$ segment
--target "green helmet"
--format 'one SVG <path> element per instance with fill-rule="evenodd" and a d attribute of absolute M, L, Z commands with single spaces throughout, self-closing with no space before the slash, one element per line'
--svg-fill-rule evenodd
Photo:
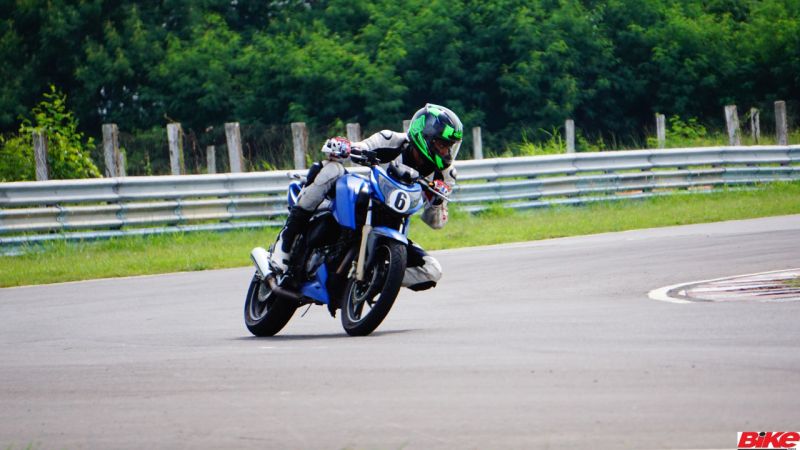
<path fill-rule="evenodd" d="M 463 126 L 457 115 L 447 107 L 427 103 L 423 108 L 417 111 L 412 118 L 408 133 L 411 146 L 423 160 L 430 161 L 436 169 L 442 170 L 450 166 L 455 159 L 460 148 L 463 132 Z"/>

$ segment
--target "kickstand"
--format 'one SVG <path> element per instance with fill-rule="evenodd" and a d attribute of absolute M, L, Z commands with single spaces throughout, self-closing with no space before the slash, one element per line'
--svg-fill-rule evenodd
<path fill-rule="evenodd" d="M 305 316 L 310 309 L 312 305 L 312 303 L 309 303 L 308 306 L 308 308 L 302 313 L 301 318 L 305 317 Z"/>

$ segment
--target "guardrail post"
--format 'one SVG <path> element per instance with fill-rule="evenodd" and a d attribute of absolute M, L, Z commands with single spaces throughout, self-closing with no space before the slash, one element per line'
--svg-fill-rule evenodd
<path fill-rule="evenodd" d="M 405 133 L 407 133 L 410 127 L 411 121 L 412 120 L 403 120 L 402 125 L 404 134 Z"/>
<path fill-rule="evenodd" d="M 357 142 L 362 140 L 361 135 L 361 128 L 359 123 L 346 123 L 346 129 L 347 139 L 352 142 Z"/>
<path fill-rule="evenodd" d="M 751 136 L 753 140 L 754 144 L 759 144 L 760 140 L 760 111 L 756 108 L 750 108 L 750 124 Z"/>
<path fill-rule="evenodd" d="M 666 146 L 666 126 L 665 115 L 657 113 L 656 116 L 656 124 L 657 144 L 659 149 L 664 149 Z"/>
<path fill-rule="evenodd" d="M 185 166 L 183 150 L 183 139 L 181 127 L 180 123 L 171 123 L 167 125 L 168 140 L 170 155 L 170 166 L 172 175 L 181 175 L 185 173 Z"/>
<path fill-rule="evenodd" d="M 226 123 L 225 126 L 226 139 L 228 151 L 230 173 L 239 173 L 244 172 L 244 162 L 242 150 L 240 126 L 238 122 L 234 123 Z"/>
<path fill-rule="evenodd" d="M 308 131 L 305 123 L 301 122 L 293 122 L 291 126 L 293 142 L 294 160 L 294 169 L 306 169 L 306 158 L 308 146 Z"/>
<path fill-rule="evenodd" d="M 211 145 L 212 146 L 207 146 L 206 152 L 207 162 L 207 173 L 212 174 L 216 174 L 216 161 L 215 146 Z"/>
<path fill-rule="evenodd" d="M 737 109 L 736 105 L 729 105 L 725 107 L 725 115 L 729 140 L 729 145 L 734 146 L 740 146 L 741 142 Z"/>
<path fill-rule="evenodd" d="M 49 179 L 48 175 L 47 152 L 47 138 L 44 132 L 33 131 L 33 140 L 35 163 L 35 171 L 36 181 L 46 181 Z"/>
<path fill-rule="evenodd" d="M 108 177 L 122 177 L 126 176 L 125 162 L 124 157 L 119 148 L 119 132 L 116 124 L 103 124 L 102 129 L 105 169 L 105 175 Z"/>
<path fill-rule="evenodd" d="M 786 108 L 785 101 L 777 101 L 774 103 L 776 123 L 777 145 L 788 145 L 788 132 Z"/>
<path fill-rule="evenodd" d="M 473 143 L 473 159 L 480 160 L 484 158 L 483 154 L 482 141 L 482 136 L 481 127 L 473 127 L 472 131 Z"/>
<path fill-rule="evenodd" d="M 566 153 L 575 153 L 575 129 L 574 120 L 568 118 L 565 123 L 565 127 Z"/>

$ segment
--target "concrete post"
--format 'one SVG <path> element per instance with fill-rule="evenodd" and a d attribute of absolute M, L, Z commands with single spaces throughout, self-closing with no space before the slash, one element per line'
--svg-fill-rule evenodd
<path fill-rule="evenodd" d="M 565 120 L 565 131 L 566 149 L 566 153 L 575 153 L 575 129 L 574 120 L 570 119 Z"/>
<path fill-rule="evenodd" d="M 751 135 L 754 144 L 759 144 L 760 140 L 760 111 L 756 108 L 750 108 L 750 127 Z"/>
<path fill-rule="evenodd" d="M 168 140 L 170 155 L 170 166 L 172 175 L 179 175 L 186 174 L 183 149 L 183 139 L 181 127 L 180 123 L 171 123 L 167 125 Z"/>
<path fill-rule="evenodd" d="M 725 115 L 729 140 L 729 145 L 734 146 L 741 146 L 741 141 L 739 123 L 736 105 L 725 106 Z"/>
<path fill-rule="evenodd" d="M 308 131 L 305 123 L 301 122 L 296 122 L 291 124 L 293 142 L 294 162 L 294 169 L 306 169 L 306 157 L 308 150 Z"/>
<path fill-rule="evenodd" d="M 666 146 L 666 130 L 665 115 L 656 113 L 656 118 L 657 144 L 659 149 L 664 149 Z"/>
<path fill-rule="evenodd" d="M 33 140 L 35 163 L 35 171 L 36 181 L 47 181 L 49 177 L 47 158 L 47 139 L 45 134 L 42 132 L 33 131 Z"/>
<path fill-rule="evenodd" d="M 483 154 L 482 141 L 482 132 L 480 127 L 475 127 L 472 129 L 473 145 L 473 157 L 476 161 L 484 158 Z"/>
<path fill-rule="evenodd" d="M 215 146 L 211 146 L 207 146 L 206 152 L 207 162 L 207 174 L 217 174 L 216 167 L 216 163 Z"/>
<path fill-rule="evenodd" d="M 102 129 L 105 169 L 105 175 L 108 177 L 121 177 L 126 176 L 125 162 L 119 147 L 119 132 L 116 124 L 103 124 Z"/>
<path fill-rule="evenodd" d="M 788 145 L 788 131 L 786 107 L 785 101 L 775 101 L 774 105 L 775 111 L 776 125 L 777 145 Z"/>
<path fill-rule="evenodd" d="M 352 142 L 357 142 L 362 140 L 361 133 L 361 128 L 359 123 L 348 123 L 346 125 L 347 135 L 347 139 Z"/>
<path fill-rule="evenodd" d="M 226 139 L 228 151 L 230 173 L 239 173 L 244 172 L 244 161 L 242 149 L 240 127 L 239 123 L 226 123 L 225 126 Z"/>

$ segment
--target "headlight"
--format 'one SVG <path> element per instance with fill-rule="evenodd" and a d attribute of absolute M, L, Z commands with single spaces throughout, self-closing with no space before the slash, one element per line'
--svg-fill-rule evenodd
<path fill-rule="evenodd" d="M 378 185 L 384 197 L 386 205 L 391 209 L 399 213 L 403 214 L 411 212 L 412 213 L 420 208 L 423 200 L 421 190 L 409 191 L 399 187 L 384 176 L 378 176 Z"/>

